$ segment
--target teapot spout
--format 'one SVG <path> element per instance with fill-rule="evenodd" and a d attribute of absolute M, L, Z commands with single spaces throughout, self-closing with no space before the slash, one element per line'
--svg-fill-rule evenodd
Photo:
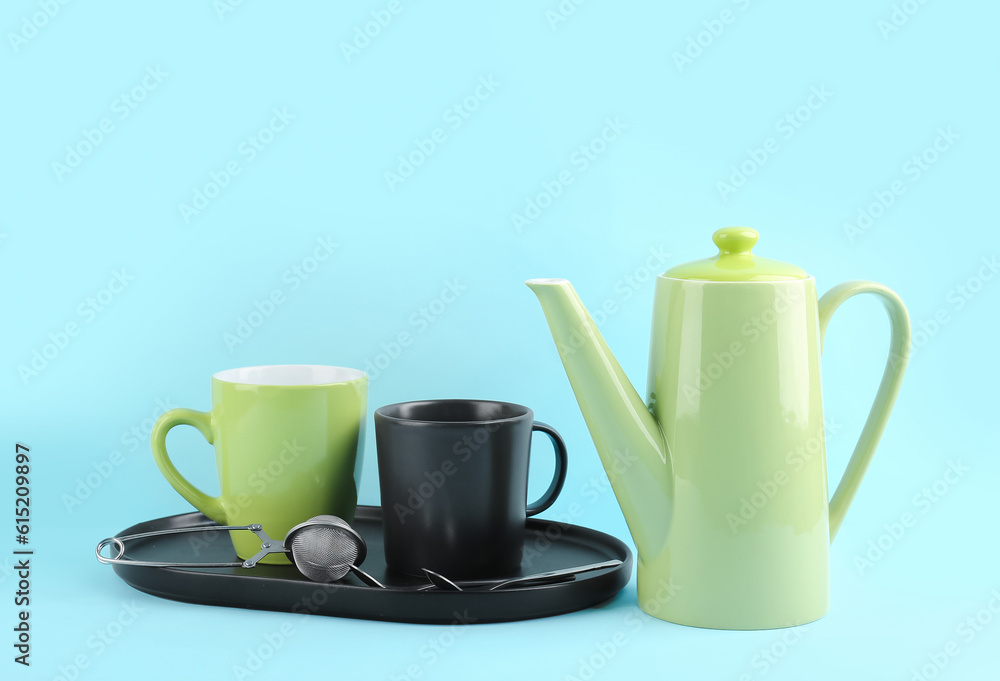
<path fill-rule="evenodd" d="M 659 425 L 617 362 L 571 284 L 565 279 L 533 279 L 526 282 L 540 302 L 567 374 L 603 465 L 624 515 L 641 560 L 654 558 L 664 548 L 672 517 L 674 481 L 670 454 Z"/>

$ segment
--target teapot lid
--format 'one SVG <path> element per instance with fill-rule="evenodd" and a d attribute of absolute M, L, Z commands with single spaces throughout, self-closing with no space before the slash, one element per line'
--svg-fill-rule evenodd
<path fill-rule="evenodd" d="M 759 237 L 758 231 L 744 227 L 727 227 L 717 230 L 713 235 L 713 240 L 719 251 L 718 255 L 705 259 L 692 261 L 678 265 L 665 272 L 663 276 L 678 279 L 726 282 L 767 281 L 779 281 L 803 279 L 810 277 L 805 271 L 794 265 L 780 261 L 762 258 L 750 252 Z"/>

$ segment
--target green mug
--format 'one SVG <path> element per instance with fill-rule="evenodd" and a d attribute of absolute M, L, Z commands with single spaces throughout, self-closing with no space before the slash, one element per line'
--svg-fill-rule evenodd
<path fill-rule="evenodd" d="M 212 410 L 204 412 L 181 408 L 168 410 L 158 419 L 151 433 L 151 449 L 159 470 L 179 494 L 210 519 L 222 525 L 260 524 L 269 536 L 282 539 L 292 527 L 316 515 L 330 514 L 351 522 L 356 508 L 367 415 L 367 373 L 356 369 L 314 365 L 277 365 L 229 369 L 212 376 Z M 194 425 L 215 449 L 220 485 L 220 496 L 212 497 L 199 490 L 180 474 L 166 453 L 166 433 L 176 425 Z M 239 558 L 250 558 L 260 550 L 259 538 L 248 532 L 229 533 Z M 269 554 L 261 563 L 289 564 L 284 554 Z"/>

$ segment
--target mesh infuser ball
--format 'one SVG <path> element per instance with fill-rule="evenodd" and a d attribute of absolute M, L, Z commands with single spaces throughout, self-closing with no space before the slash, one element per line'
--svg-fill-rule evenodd
<path fill-rule="evenodd" d="M 293 528 L 285 538 L 286 549 L 290 548 L 293 562 L 303 575 L 315 582 L 327 583 L 340 580 L 355 566 L 364 560 L 366 553 L 366 546 L 363 540 L 346 521 L 336 516 L 319 515 Z"/>

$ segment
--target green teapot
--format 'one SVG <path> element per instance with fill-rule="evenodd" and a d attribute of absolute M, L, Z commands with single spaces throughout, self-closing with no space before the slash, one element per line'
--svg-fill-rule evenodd
<path fill-rule="evenodd" d="M 868 467 L 900 387 L 910 347 L 910 324 L 905 306 L 894 292 L 874 282 L 852 281 L 837 285 L 818 300 L 814 278 L 798 267 L 752 254 L 759 233 L 743 227 L 728 227 L 714 233 L 717 256 L 673 267 L 656 279 L 646 401 L 642 399 L 623 372 L 569 281 L 561 279 L 534 279 L 526 282 L 540 301 L 572 387 L 638 551 L 638 604 L 648 614 L 677 624 L 720 629 L 765 629 L 799 625 L 821 618 L 829 609 L 829 547 Z M 845 300 L 859 293 L 874 293 L 887 309 L 891 323 L 890 356 L 863 432 L 831 500 L 828 496 L 820 363 L 824 334 L 833 313 Z"/>

